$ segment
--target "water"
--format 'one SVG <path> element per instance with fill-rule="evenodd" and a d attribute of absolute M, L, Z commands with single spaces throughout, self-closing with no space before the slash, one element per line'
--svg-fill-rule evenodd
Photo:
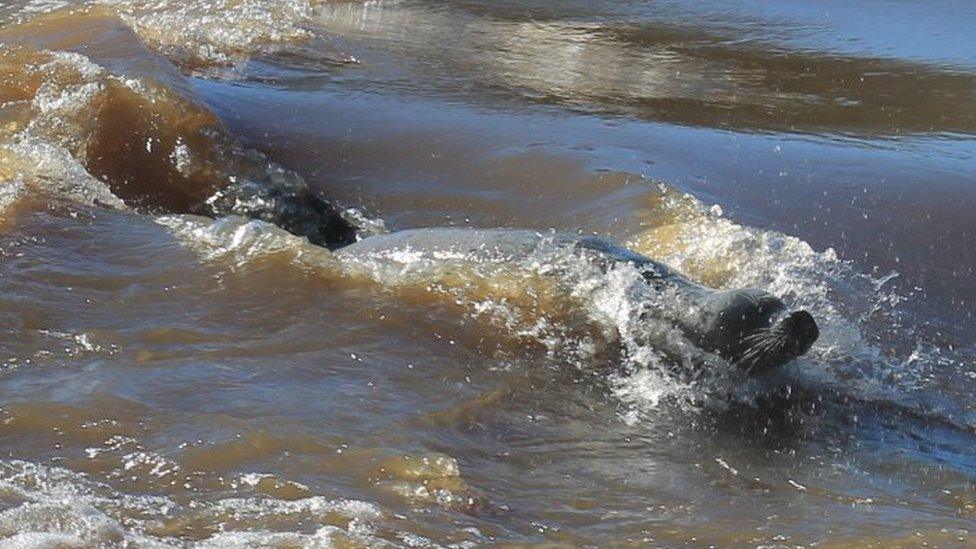
<path fill-rule="evenodd" d="M 910 546 L 971 546 L 976 508 L 976 367 L 972 213 L 976 207 L 976 51 L 969 36 L 976 12 L 968 3 L 655 2 L 409 1 L 325 2 L 111 0 L 94 3 L 15 1 L 0 5 L 0 536 L 15 546 L 215 546 L 564 544 Z M 768 380 L 742 379 L 717 370 L 694 380 L 676 375 L 665 357 L 641 338 L 631 280 L 548 255 L 515 262 L 460 255 L 364 262 L 324 248 L 379 232 L 429 226 L 513 227 L 599 234 L 668 263 L 693 279 L 715 287 L 760 287 L 816 314 L 823 335 L 809 354 Z M 572 273 L 570 285 L 544 273 Z"/>

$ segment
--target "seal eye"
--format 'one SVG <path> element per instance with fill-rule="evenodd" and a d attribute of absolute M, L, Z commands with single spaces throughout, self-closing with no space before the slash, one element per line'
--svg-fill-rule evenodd
<path fill-rule="evenodd" d="M 786 308 L 782 301 L 774 296 L 763 292 L 761 296 L 755 297 L 755 304 L 758 314 L 762 319 L 766 326 L 772 325 L 774 315 Z"/>
<path fill-rule="evenodd" d="M 737 347 L 741 344 L 741 340 L 753 334 L 758 330 L 771 327 L 776 314 L 785 309 L 785 305 L 778 298 L 760 290 L 736 290 L 728 293 L 719 316 L 719 322 L 717 328 L 733 337 L 736 340 L 727 342 L 730 347 Z"/>

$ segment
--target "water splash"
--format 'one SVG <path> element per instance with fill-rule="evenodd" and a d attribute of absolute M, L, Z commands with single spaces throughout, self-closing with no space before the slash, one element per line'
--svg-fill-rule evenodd
<path fill-rule="evenodd" d="M 62 544 L 70 546 L 125 545 L 176 547 L 186 545 L 180 536 L 191 532 L 199 545 L 205 547 L 244 543 L 264 545 L 282 541 L 300 544 L 342 542 L 383 545 L 388 543 L 376 536 L 376 524 L 385 517 L 375 505 L 363 501 L 330 499 L 320 496 L 311 496 L 293 500 L 285 500 L 268 497 L 227 497 L 213 501 L 183 500 L 172 497 L 120 493 L 108 485 L 91 480 L 86 475 L 61 468 L 16 460 L 0 462 L 0 496 L 4 509 L 0 514 L 0 536 L 13 545 Z M 299 524 L 313 526 L 311 533 L 300 533 Z M 210 525 L 197 532 L 194 525 Z"/>

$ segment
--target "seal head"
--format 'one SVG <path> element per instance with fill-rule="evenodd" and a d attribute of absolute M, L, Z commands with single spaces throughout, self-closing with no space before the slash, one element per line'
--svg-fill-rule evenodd
<path fill-rule="evenodd" d="M 705 299 L 698 321 L 689 331 L 700 347 L 711 351 L 749 372 L 759 374 L 767 372 L 807 352 L 819 336 L 819 329 L 812 315 L 804 310 L 790 311 L 781 300 L 766 292 L 754 289 L 712 291 Z"/>

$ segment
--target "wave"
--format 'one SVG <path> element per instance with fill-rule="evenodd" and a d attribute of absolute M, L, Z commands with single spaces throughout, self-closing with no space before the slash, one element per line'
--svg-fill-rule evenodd
<path fill-rule="evenodd" d="M 625 406 L 625 417 L 634 421 L 666 402 L 693 408 L 721 408 L 731 403 L 754 404 L 782 388 L 845 400 L 853 399 L 872 406 L 885 402 L 893 411 L 935 411 L 933 418 L 969 430 L 974 424 L 970 411 L 946 405 L 942 389 L 947 376 L 957 375 L 955 371 L 932 372 L 933 361 L 952 360 L 951 350 L 941 350 L 922 333 L 913 329 L 914 321 L 905 305 L 909 298 L 887 288 L 896 273 L 874 276 L 862 273 L 830 249 L 817 251 L 801 239 L 777 232 L 744 226 L 725 218 L 718 207 L 709 207 L 665 184 L 658 184 L 659 192 L 643 212 L 649 227 L 629 240 L 628 248 L 669 264 L 696 281 L 714 288 L 759 288 L 778 296 L 791 307 L 813 311 L 821 327 L 821 337 L 809 354 L 793 363 L 779 375 L 761 379 L 746 377 L 719 358 L 700 351 L 667 322 L 645 313 L 648 306 L 680 306 L 666 297 L 650 295 L 639 272 L 626 265 L 607 272 L 584 261 L 543 232 L 529 243 L 493 234 L 487 245 L 479 242 L 479 231 L 445 229 L 441 240 L 433 236 L 421 245 L 355 253 L 337 252 L 343 269 L 385 287 L 398 299 L 422 305 L 445 303 L 482 322 L 484 332 L 506 334 L 512 339 L 501 347 L 522 354 L 538 346 L 553 360 L 584 372 L 609 373 L 611 386 Z M 931 356 L 920 359 L 923 350 Z"/>
<path fill-rule="evenodd" d="M 128 24 L 152 47 L 175 61 L 182 67 L 191 69 L 212 66 L 238 66 L 255 54 L 285 53 L 302 55 L 303 48 L 311 44 L 316 50 L 315 55 L 318 59 L 340 64 L 356 62 L 356 59 L 337 50 L 312 29 L 316 7 L 326 2 L 318 0 L 220 0 L 203 3 L 188 3 L 177 0 L 101 0 L 102 4 L 113 7 Z"/>
<path fill-rule="evenodd" d="M 98 0 L 87 2 L 80 0 L 31 0 L 8 16 L 13 21 L 25 22 L 54 13 L 70 17 L 97 12 L 116 16 L 155 52 L 165 56 L 184 70 L 198 70 L 210 67 L 233 67 L 241 64 L 257 53 L 269 53 L 315 41 L 317 37 L 310 24 L 319 0 L 222 0 L 189 3 L 176 0 Z M 337 53 L 336 62 L 349 62 L 355 60 Z"/>
<path fill-rule="evenodd" d="M 0 156 L 4 179 L 84 203 L 134 208 L 151 213 L 189 213 L 212 216 L 239 215 L 266 220 L 321 245 L 334 246 L 356 240 L 357 224 L 371 225 L 360 215 L 343 211 L 314 193 L 297 174 L 278 166 L 259 153 L 241 147 L 216 116 L 194 95 L 193 86 L 167 59 L 149 49 L 117 15 L 102 7 L 55 11 L 0 30 L 0 69 L 3 75 L 0 91 Z"/>
<path fill-rule="evenodd" d="M 779 296 L 791 307 L 814 311 L 822 334 L 809 354 L 793 362 L 775 381 L 774 387 L 785 388 L 787 392 L 805 392 L 817 399 L 831 398 L 841 403 L 853 400 L 870 407 L 881 406 L 894 413 L 927 418 L 969 432 L 976 424 L 976 417 L 961 404 L 970 398 L 946 398 L 944 387 L 953 385 L 951 379 L 972 369 L 966 366 L 962 349 L 943 348 L 919 327 L 910 309 L 914 296 L 899 294 L 888 283 L 899 275 L 896 271 L 871 276 L 858 270 L 850 261 L 841 260 L 831 248 L 819 252 L 797 237 L 741 225 L 723 217 L 719 207 L 707 207 L 692 196 L 662 185 L 659 206 L 674 213 L 673 221 L 657 224 L 631 239 L 630 248 L 668 263 L 699 282 L 716 288 L 757 287 Z M 621 394 L 638 408 L 656 404 L 661 382 L 645 375 L 634 378 L 635 386 L 622 380 Z M 738 387 L 736 397 L 743 402 L 756 402 L 770 387 L 749 382 Z M 953 364 L 956 368 L 936 368 L 939 363 Z"/>
<path fill-rule="evenodd" d="M 222 261 L 232 268 L 243 267 L 249 263 L 273 256 L 281 256 L 295 267 L 303 269 L 315 269 L 320 273 L 339 272 L 339 267 L 334 255 L 328 249 L 312 244 L 305 238 L 296 236 L 271 223 L 235 216 L 221 218 L 214 220 L 198 216 L 186 215 L 158 216 L 155 221 L 166 228 L 181 242 L 190 249 L 196 252 L 202 261 Z"/>

